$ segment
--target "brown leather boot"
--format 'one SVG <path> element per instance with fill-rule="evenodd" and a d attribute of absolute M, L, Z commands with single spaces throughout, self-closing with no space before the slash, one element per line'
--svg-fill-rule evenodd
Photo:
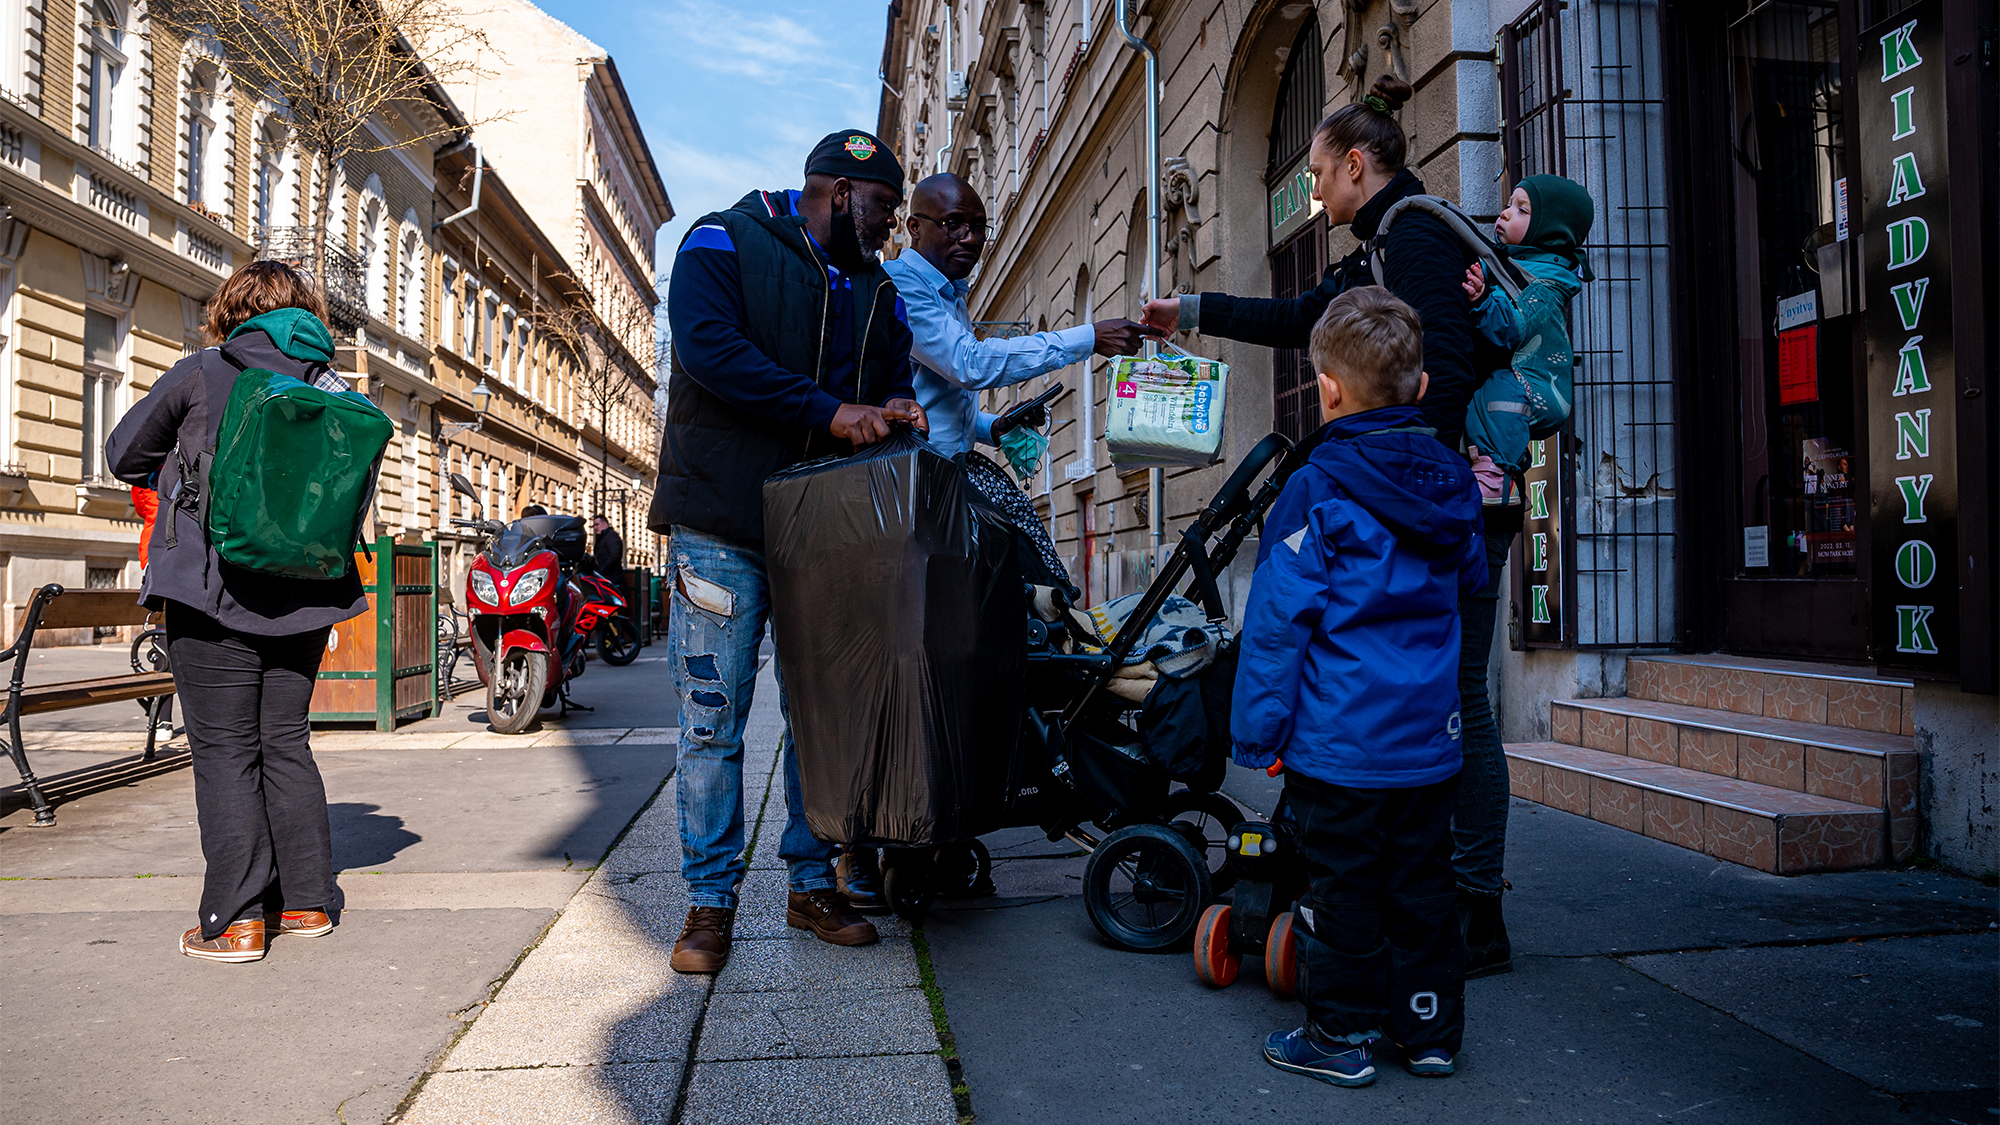
<path fill-rule="evenodd" d="M 670 960 L 670 968 L 679 973 L 716 973 L 725 966 L 730 952 L 735 911 L 731 909 L 697 906 L 690 909 L 680 937 L 674 945 Z"/>
<path fill-rule="evenodd" d="M 791 892 L 788 899 L 787 924 L 792 927 L 810 931 L 822 941 L 841 946 L 857 946 L 878 941 L 878 933 L 872 924 L 856 912 L 844 895 L 834 889 L 819 889 L 807 892 Z"/>
<path fill-rule="evenodd" d="M 215 938 L 202 939 L 200 926 L 186 931 L 180 941 L 181 951 L 188 956 L 216 961 L 233 963 L 252 962 L 260 959 L 267 953 L 265 922 L 260 918 L 234 922 Z"/>
<path fill-rule="evenodd" d="M 279 934 L 303 937 L 314 937 L 326 935 L 334 928 L 334 923 L 327 912 L 321 910 L 287 911 L 266 916 L 267 931 L 274 927 Z"/>

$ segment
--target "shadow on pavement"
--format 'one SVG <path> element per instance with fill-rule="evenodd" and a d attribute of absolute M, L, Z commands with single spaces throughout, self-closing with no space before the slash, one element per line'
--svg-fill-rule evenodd
<path fill-rule="evenodd" d="M 405 848 L 421 841 L 422 837 L 405 829 L 402 816 L 380 814 L 378 805 L 354 802 L 330 803 L 328 808 L 333 840 L 333 863 L 336 871 L 375 867 L 386 864 Z"/>
<path fill-rule="evenodd" d="M 57 810 L 59 826 L 62 806 L 83 797 L 133 785 L 142 781 L 184 769 L 191 765 L 192 759 L 186 750 L 169 751 L 161 748 L 155 761 L 146 762 L 140 754 L 119 757 L 52 775 L 40 775 L 37 779 L 45 796 Z M 27 792 L 10 760 L 0 755 L 0 772 L 9 784 L 0 793 L 0 819 L 31 807 Z M 0 834 L 22 827 L 31 821 L 0 825 Z M 31 748 L 29 754 L 30 768 L 34 766 L 35 756 Z"/>

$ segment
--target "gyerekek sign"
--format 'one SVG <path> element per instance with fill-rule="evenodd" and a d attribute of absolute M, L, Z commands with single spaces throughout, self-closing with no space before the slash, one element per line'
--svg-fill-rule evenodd
<path fill-rule="evenodd" d="M 1956 432 L 1950 285 L 1952 241 L 1947 201 L 1946 52 L 1940 0 L 1923 0 L 1863 33 L 1857 97 L 1866 315 L 1872 645 L 1878 665 L 1941 675 L 1956 674 L 1961 633 L 1958 611 Z"/>

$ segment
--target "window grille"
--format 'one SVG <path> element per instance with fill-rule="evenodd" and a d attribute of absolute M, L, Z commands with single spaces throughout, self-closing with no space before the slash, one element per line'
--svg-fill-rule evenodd
<path fill-rule="evenodd" d="M 1317 16 L 1308 16 L 1293 44 L 1281 79 L 1271 131 L 1265 183 L 1267 191 L 1275 191 L 1307 152 L 1325 107 L 1323 48 Z M 1276 349 L 1273 353 L 1273 428 L 1296 442 L 1320 427 L 1320 415 L 1317 387 L 1309 357 L 1304 349 Z M 1273 297 L 1295 297 L 1318 286 L 1328 262 L 1327 226 L 1324 218 L 1312 218 L 1301 231 L 1270 251 Z"/>
<path fill-rule="evenodd" d="M 1581 648 L 1671 645 L 1677 637 L 1674 398 L 1670 339 L 1663 78 L 1659 0 L 1541 0 L 1500 35 L 1503 136 L 1508 190 L 1527 176 L 1550 172 L 1583 184 L 1595 203 L 1595 220 L 1585 248 L 1595 277 L 1571 304 L 1571 335 L 1577 359 L 1575 408 L 1562 440 L 1561 492 L 1565 583 L 1563 606 Z"/>

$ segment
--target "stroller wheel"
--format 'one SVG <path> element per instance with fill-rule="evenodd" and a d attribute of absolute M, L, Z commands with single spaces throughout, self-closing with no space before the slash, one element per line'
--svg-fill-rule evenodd
<path fill-rule="evenodd" d="M 920 922 L 931 906 L 936 896 L 932 865 L 928 860 L 909 853 L 892 857 L 885 856 L 882 871 L 883 899 L 897 916 L 913 923 Z"/>
<path fill-rule="evenodd" d="M 982 841 L 976 839 L 963 843 L 944 846 L 938 849 L 935 865 L 935 880 L 938 894 L 947 899 L 965 899 L 993 896 L 996 890 L 991 878 L 992 862 L 990 852 Z"/>
<path fill-rule="evenodd" d="M 1151 952 L 1174 948 L 1187 940 L 1211 897 L 1208 867 L 1182 834 L 1162 824 L 1140 823 L 1123 827 L 1104 839 L 1088 858 L 1084 879 L 1084 901 L 1091 921 L 1107 940 L 1131 951 Z"/>
<path fill-rule="evenodd" d="M 1269 986 L 1274 993 L 1285 998 L 1297 996 L 1297 942 L 1294 926 L 1295 914 L 1286 910 L 1274 919 L 1268 935 L 1265 950 L 1265 967 Z"/>
<path fill-rule="evenodd" d="M 1210 873 L 1212 895 L 1221 895 L 1235 885 L 1236 875 L 1227 845 L 1231 828 L 1245 819 L 1240 809 L 1227 797 L 1219 793 L 1180 789 L 1168 795 L 1161 809 L 1169 824 L 1182 833 L 1205 859 Z"/>
<path fill-rule="evenodd" d="M 1238 977 L 1242 958 L 1229 949 L 1230 905 L 1217 904 L 1206 908 L 1197 925 L 1193 945 L 1193 954 L 1198 978 L 1213 989 L 1227 987 Z"/>

